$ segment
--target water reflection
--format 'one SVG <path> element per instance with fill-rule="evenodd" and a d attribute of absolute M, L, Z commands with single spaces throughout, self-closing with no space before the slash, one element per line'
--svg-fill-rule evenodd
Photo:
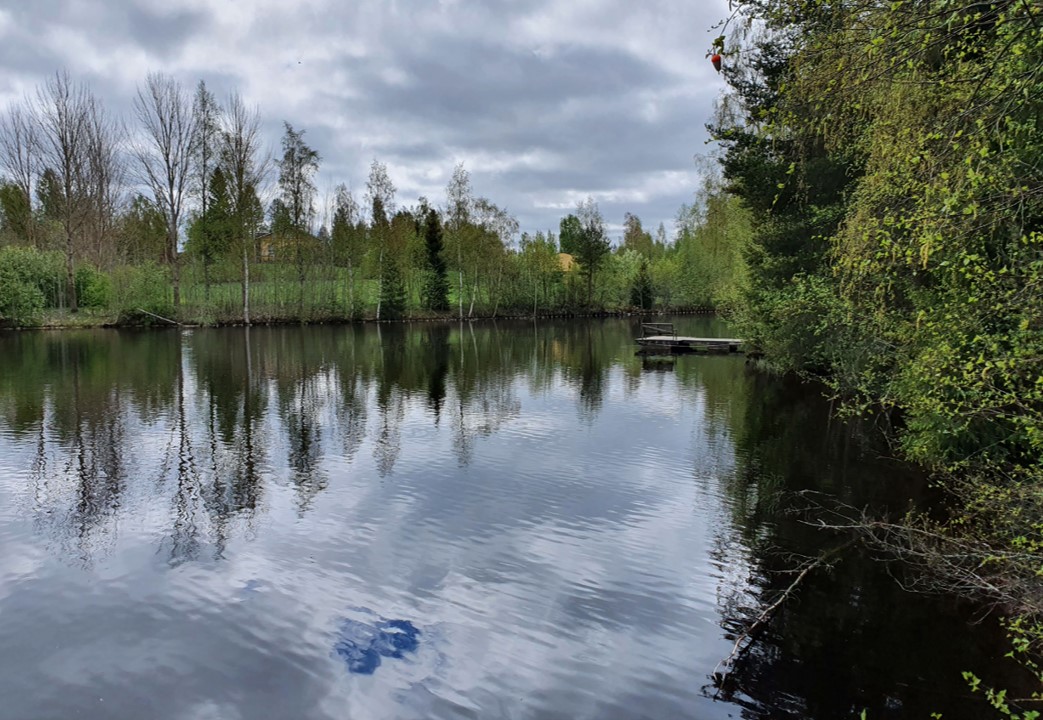
<path fill-rule="evenodd" d="M 815 573 L 740 661 L 722 692 L 707 676 L 740 631 L 788 586 L 793 557 L 813 555 L 834 542 L 790 514 L 795 490 L 814 489 L 854 504 L 901 511 L 920 500 L 922 478 L 878 454 L 861 429 L 833 421 L 815 389 L 763 375 L 736 357 L 655 358 L 633 354 L 634 321 L 426 324 L 412 326 L 224 329 L 191 331 L 22 333 L 0 336 L 0 546 L 0 692 L 13 700 L 12 717 L 345 717 L 568 717 L 850 717 L 866 706 L 872 717 L 975 717 L 982 709 L 966 700 L 960 670 L 991 665 L 1001 644 L 989 626 L 966 627 L 972 607 L 902 594 L 880 563 L 851 553 L 831 572 Z M 423 641 L 361 685 L 344 666 L 373 669 L 387 640 L 379 618 L 408 618 L 424 630 Z M 683 318 L 691 335 L 728 334 L 708 319 Z M 379 619 L 345 625 L 350 609 L 361 607 Z"/>

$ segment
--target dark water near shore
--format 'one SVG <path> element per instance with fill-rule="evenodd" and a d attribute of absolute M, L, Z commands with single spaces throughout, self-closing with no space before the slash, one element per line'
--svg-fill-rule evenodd
<path fill-rule="evenodd" d="M 147 718 L 188 720 L 278 718 L 849 718 L 868 708 L 870 718 L 984 718 L 989 711 L 970 696 L 960 672 L 993 668 L 1004 651 L 1001 635 L 970 606 L 904 593 L 881 563 L 851 553 L 830 572 L 814 572 L 735 669 L 733 692 L 716 693 L 708 675 L 731 648 L 736 628 L 760 614 L 792 579 L 777 572 L 835 542 L 788 513 L 794 490 L 815 489 L 854 504 L 900 511 L 921 499 L 922 478 L 873 449 L 858 429 L 832 420 L 817 388 L 763 375 L 734 355 L 645 360 L 632 352 L 638 320 L 575 322 L 123 332 L 11 333 L 0 340 L 0 719 Z M 680 333 L 727 335 L 716 320 L 678 317 Z"/>

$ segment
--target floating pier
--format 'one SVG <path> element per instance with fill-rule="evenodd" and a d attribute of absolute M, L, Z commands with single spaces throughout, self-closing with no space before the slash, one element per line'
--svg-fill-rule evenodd
<path fill-rule="evenodd" d="M 738 353 L 743 352 L 743 340 L 735 338 L 703 338 L 677 335 L 672 323 L 642 323 L 642 337 L 637 338 L 636 341 L 643 352 L 691 353 Z"/>

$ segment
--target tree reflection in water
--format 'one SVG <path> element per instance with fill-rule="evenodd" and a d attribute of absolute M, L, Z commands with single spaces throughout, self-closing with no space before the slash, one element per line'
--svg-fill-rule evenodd
<path fill-rule="evenodd" d="M 525 426 L 534 405 L 556 420 L 591 430 L 615 416 L 619 403 L 668 402 L 687 410 L 665 419 L 694 416 L 690 448 L 678 447 L 695 487 L 716 513 L 709 559 L 717 587 L 716 615 L 723 646 L 771 604 L 791 581 L 795 557 L 813 555 L 837 542 L 792 515 L 797 490 L 813 489 L 849 504 L 900 513 L 923 500 L 923 477 L 884 457 L 862 429 L 832 420 L 817 388 L 766 376 L 733 357 L 657 359 L 634 355 L 637 319 L 599 322 L 426 323 L 409 326 L 221 329 L 188 331 L 24 333 L 0 338 L 0 447 L 24 454 L 31 488 L 24 495 L 36 529 L 62 560 L 89 566 L 110 550 L 127 524 L 161 516 L 157 553 L 172 565 L 222 562 L 259 538 L 281 512 L 305 524 L 333 488 L 417 484 L 431 452 L 441 452 L 466 475 L 484 460 L 524 481 L 569 465 L 571 455 L 483 458 L 482 444 L 504 438 L 556 440 L 552 430 Z M 1004 646 L 990 630 L 962 633 L 975 608 L 901 593 L 887 565 L 851 552 L 831 570 L 812 573 L 733 668 L 725 689 L 712 686 L 709 667 L 691 667 L 693 684 L 705 683 L 704 694 L 736 705 L 744 717 L 850 717 L 866 706 L 871 717 L 928 717 L 932 711 L 961 716 L 961 671 L 991 663 Z M 495 499 L 537 525 L 562 506 L 577 515 L 583 508 L 568 492 L 574 486 L 601 502 L 596 477 L 569 477 L 552 499 L 528 495 L 523 481 Z M 570 607 L 593 625 L 610 603 L 593 589 Z M 640 449 L 605 446 L 603 463 L 613 462 Z M 456 494 L 482 490 L 455 477 L 445 481 Z M 424 519 L 407 514 L 397 520 L 412 528 Z M 655 478 L 640 478 L 634 486 L 655 490 Z M 572 530 L 590 520 L 569 516 Z M 713 334 L 710 324 L 692 334 Z"/>

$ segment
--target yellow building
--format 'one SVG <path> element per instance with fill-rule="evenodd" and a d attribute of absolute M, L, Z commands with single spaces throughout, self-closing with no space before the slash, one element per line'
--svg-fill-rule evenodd
<path fill-rule="evenodd" d="M 560 267 L 563 272 L 570 272 L 575 269 L 578 264 L 574 256 L 568 253 L 559 253 L 558 256 Z"/>

